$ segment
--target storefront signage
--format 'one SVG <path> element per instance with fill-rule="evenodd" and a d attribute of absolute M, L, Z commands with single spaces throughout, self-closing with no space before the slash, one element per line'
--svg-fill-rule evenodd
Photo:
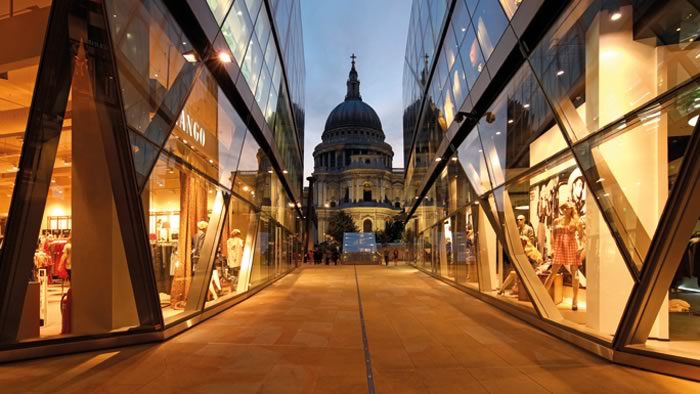
<path fill-rule="evenodd" d="M 179 119 L 177 123 L 178 127 L 182 130 L 198 144 L 203 147 L 206 145 L 206 133 L 205 129 L 200 126 L 199 123 L 184 110 L 183 110 L 180 115 Z"/>

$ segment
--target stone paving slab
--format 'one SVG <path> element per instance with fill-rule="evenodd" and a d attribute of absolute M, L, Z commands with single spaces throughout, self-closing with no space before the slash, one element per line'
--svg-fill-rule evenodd
<path fill-rule="evenodd" d="M 681 393 L 700 392 L 700 384 L 612 364 L 554 338 L 472 297 L 409 267 L 353 266 L 303 267 L 249 299 L 167 342 L 0 365 L 0 393 L 13 393 L 368 393 L 368 382 L 358 298 L 358 283 L 361 298 L 375 393 L 516 393 L 634 392 Z"/>

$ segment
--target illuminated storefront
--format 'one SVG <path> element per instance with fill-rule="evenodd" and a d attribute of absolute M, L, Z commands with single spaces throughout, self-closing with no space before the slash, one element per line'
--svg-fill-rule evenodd
<path fill-rule="evenodd" d="M 0 214 L 0 359 L 5 360 L 166 338 L 231 305 L 293 269 L 301 258 L 301 197 L 304 70 L 299 1 L 193 1 L 177 6 L 159 0 L 53 1 L 0 1 L 0 35 L 6 38 L 0 45 Z"/>
<path fill-rule="evenodd" d="M 700 11 L 690 2 L 577 0 L 560 3 L 560 9 L 526 1 L 438 1 L 414 1 L 404 71 L 406 178 L 405 196 L 413 205 L 406 233 L 415 265 L 552 333 L 609 359 L 686 377 L 699 376 L 700 345 L 700 290 L 696 246 L 699 232 L 698 147 L 697 119 L 700 114 L 700 49 L 695 42 L 700 32 Z"/>

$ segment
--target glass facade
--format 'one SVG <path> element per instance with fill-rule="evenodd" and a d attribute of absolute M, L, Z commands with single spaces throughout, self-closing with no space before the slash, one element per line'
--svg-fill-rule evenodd
<path fill-rule="evenodd" d="M 57 338 L 80 341 L 98 337 L 160 331 L 172 327 L 190 327 L 207 309 L 230 306 L 236 297 L 286 274 L 299 263 L 302 222 L 300 205 L 302 168 L 304 62 L 299 0 L 267 2 L 250 0 L 206 1 L 208 14 L 195 13 L 201 24 L 220 26 L 214 38 L 179 24 L 183 17 L 170 3 L 157 0 L 110 0 L 73 8 L 38 1 L 0 1 L 0 35 L 23 38 L 0 42 L 0 133 L 3 165 L 0 196 L 0 352 Z M 228 63 L 220 56 L 222 40 L 233 59 Z M 208 45 L 220 50 L 211 54 Z M 252 97 L 248 104 L 239 97 Z"/>
<path fill-rule="evenodd" d="M 424 42 L 435 39 L 421 24 L 421 12 L 426 2 L 414 1 L 408 36 L 404 72 L 404 147 L 406 154 L 406 200 L 411 209 L 405 238 L 416 266 L 487 297 L 508 310 L 536 313 L 543 327 L 571 332 L 570 341 L 591 341 L 600 347 L 692 364 L 699 358 L 700 326 L 696 261 L 697 225 L 682 217 L 700 217 L 697 209 L 678 211 L 679 201 L 698 197 L 693 184 L 698 165 L 696 125 L 700 108 L 698 50 L 694 42 L 700 33 L 697 7 L 689 2 L 620 2 L 600 0 L 576 0 L 555 16 L 547 16 L 537 4 L 517 1 L 449 1 L 450 17 L 443 25 L 442 41 L 425 50 Z M 519 18 L 548 27 L 537 40 L 519 35 L 523 28 L 509 23 Z M 517 61 L 505 62 L 492 60 L 510 50 L 518 52 Z M 472 111 L 470 121 L 454 120 L 461 107 Z M 508 75 L 507 83 L 491 79 L 496 75 Z M 681 221 L 686 224 L 671 231 L 668 224 Z M 667 246 L 669 258 L 658 255 Z"/>

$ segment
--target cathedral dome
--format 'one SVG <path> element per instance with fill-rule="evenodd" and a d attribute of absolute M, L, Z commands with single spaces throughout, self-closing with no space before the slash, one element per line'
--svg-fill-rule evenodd
<path fill-rule="evenodd" d="M 374 109 L 360 99 L 347 99 L 332 110 L 326 121 L 325 130 L 331 130 L 343 127 L 357 127 L 370 128 L 381 131 L 382 127 L 380 119 Z"/>
<path fill-rule="evenodd" d="M 349 128 L 355 129 L 353 135 L 357 135 L 357 130 L 372 129 L 359 135 L 383 141 L 385 137 L 382 131 L 382 125 L 379 117 L 374 109 L 369 105 L 362 101 L 359 88 L 360 84 L 355 66 L 355 56 L 353 55 L 352 65 L 347 82 L 347 93 L 344 101 L 339 104 L 332 110 L 327 119 L 322 137 L 325 142 L 327 137 L 335 140 L 346 133 L 342 132 L 332 132 L 333 130 Z"/>

